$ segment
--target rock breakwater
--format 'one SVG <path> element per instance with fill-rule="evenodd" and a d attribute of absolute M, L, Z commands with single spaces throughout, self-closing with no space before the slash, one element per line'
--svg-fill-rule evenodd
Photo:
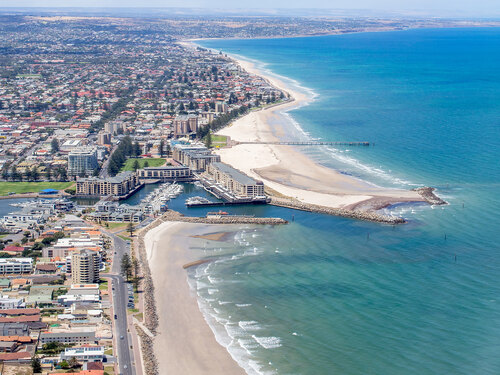
<path fill-rule="evenodd" d="M 281 218 L 250 217 L 240 216 L 230 216 L 212 217 L 208 218 L 204 217 L 193 217 L 185 216 L 177 212 L 172 210 L 168 210 L 161 218 L 162 221 L 175 221 L 192 223 L 209 224 L 249 224 L 272 225 L 279 225 L 286 224 L 289 222 Z"/>
<path fill-rule="evenodd" d="M 274 197 L 271 197 L 271 200 L 269 204 L 282 207 L 305 211 L 332 215 L 361 220 L 390 224 L 401 224 L 406 222 L 404 218 L 393 216 L 380 214 L 372 211 L 360 211 L 338 208 L 332 208 L 319 205 L 310 204 L 290 199 Z"/>
<path fill-rule="evenodd" d="M 429 187 L 420 187 L 422 188 L 418 188 L 412 189 L 415 191 L 424 198 L 426 202 L 432 205 L 443 205 L 448 204 L 447 202 L 435 194 L 435 188 Z"/>

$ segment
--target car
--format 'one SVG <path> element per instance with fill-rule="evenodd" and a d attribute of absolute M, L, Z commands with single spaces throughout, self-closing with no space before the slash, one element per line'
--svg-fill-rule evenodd
<path fill-rule="evenodd" d="M 124 338 L 123 334 L 121 337 L 120 335 L 120 339 L 123 340 Z"/>
<path fill-rule="evenodd" d="M 117 319 L 117 314 L 114 314 L 114 319 Z"/>

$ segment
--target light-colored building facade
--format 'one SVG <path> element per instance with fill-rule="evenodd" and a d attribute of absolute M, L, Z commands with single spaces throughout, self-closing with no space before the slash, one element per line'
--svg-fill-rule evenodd
<path fill-rule="evenodd" d="M 97 152 L 97 148 L 93 147 L 80 147 L 70 152 L 68 156 L 68 175 L 73 176 L 87 175 L 91 175 L 98 167 Z"/>
<path fill-rule="evenodd" d="M 67 361 L 72 358 L 76 358 L 78 362 L 90 362 L 103 361 L 104 357 L 104 346 L 85 346 L 83 347 L 65 348 L 64 352 L 61 352 L 60 357 L 61 361 L 65 360 Z"/>
<path fill-rule="evenodd" d="M 180 115 L 175 118 L 173 122 L 174 136 L 176 137 L 193 133 L 196 133 L 198 126 L 198 120 L 197 116 L 193 115 Z"/>
<path fill-rule="evenodd" d="M 176 144 L 173 149 L 173 157 L 176 161 L 189 168 L 193 171 L 204 171 L 209 163 L 220 161 L 220 155 L 212 154 L 211 151 L 204 146 L 200 145 L 192 145 Z"/>
<path fill-rule="evenodd" d="M 219 162 L 215 162 L 208 165 L 204 176 L 211 180 L 233 194 L 237 198 L 265 198 L 264 186 L 263 182 L 255 180 L 236 169 L 224 163 Z"/>
<path fill-rule="evenodd" d="M 71 331 L 64 332 L 41 332 L 39 339 L 41 344 L 44 344 L 54 342 L 59 342 L 65 344 L 79 344 L 77 345 L 93 344 L 97 341 L 94 331 L 83 331 L 79 332 Z"/>
<path fill-rule="evenodd" d="M 162 182 L 171 181 L 184 181 L 193 179 L 193 174 L 190 168 L 183 166 L 164 166 L 162 167 L 150 167 L 138 170 L 137 172 L 138 176 L 141 181 L 156 180 L 161 180 Z"/>
<path fill-rule="evenodd" d="M 98 144 L 103 146 L 106 145 L 110 145 L 111 143 L 111 134 L 107 132 L 103 132 L 98 134 Z"/>
<path fill-rule="evenodd" d="M 137 175 L 130 171 L 124 171 L 113 177 L 103 179 L 95 177 L 85 178 L 78 178 L 77 180 L 76 195 L 81 196 L 109 196 L 120 197 L 125 196 L 137 188 L 141 184 Z"/>
<path fill-rule="evenodd" d="M 18 274 L 31 273 L 33 269 L 33 258 L 0 258 L 0 274 Z"/>
<path fill-rule="evenodd" d="M 95 283 L 99 282 L 99 271 L 100 261 L 98 253 L 94 251 L 83 249 L 85 250 L 76 251 L 72 253 L 71 258 L 71 276 L 72 284 L 84 284 Z"/>

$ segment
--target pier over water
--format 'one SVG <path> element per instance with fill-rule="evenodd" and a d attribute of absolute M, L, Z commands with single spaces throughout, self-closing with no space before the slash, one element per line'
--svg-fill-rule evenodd
<path fill-rule="evenodd" d="M 339 142 L 317 141 L 278 141 L 274 142 L 252 141 L 240 141 L 235 144 L 258 144 L 281 145 L 285 145 L 308 146 L 371 146 L 370 142 Z"/>

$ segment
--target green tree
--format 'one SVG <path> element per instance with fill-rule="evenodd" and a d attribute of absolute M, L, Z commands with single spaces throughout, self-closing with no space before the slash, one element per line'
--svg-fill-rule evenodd
<path fill-rule="evenodd" d="M 161 141 L 160 139 L 159 150 L 160 157 L 163 157 L 164 155 L 164 140 L 162 139 Z"/>
<path fill-rule="evenodd" d="M 133 223 L 131 222 L 129 222 L 127 226 L 127 230 L 132 238 L 134 231 L 134 228 L 135 230 Z"/>
<path fill-rule="evenodd" d="M 144 169 L 145 168 L 149 167 L 149 162 L 146 160 L 143 165 Z"/>
<path fill-rule="evenodd" d="M 52 176 L 51 168 L 49 167 L 47 167 L 46 170 L 46 178 L 49 182 L 51 180 Z"/>
<path fill-rule="evenodd" d="M 205 145 L 207 148 L 211 148 L 212 144 L 212 139 L 210 130 L 205 137 Z"/>
<path fill-rule="evenodd" d="M 51 142 L 51 150 L 52 154 L 57 154 L 55 153 L 59 152 L 60 147 L 59 146 L 59 142 L 57 138 L 53 138 Z"/>
<path fill-rule="evenodd" d="M 37 181 L 39 179 L 40 175 L 38 171 L 38 170 L 37 166 L 34 166 L 32 170 L 31 175 L 32 180 Z"/>
<path fill-rule="evenodd" d="M 133 170 L 136 171 L 140 168 L 140 167 L 139 163 L 137 159 L 135 159 L 133 165 Z"/>
<path fill-rule="evenodd" d="M 6 180 L 6 181 L 8 180 L 10 175 L 9 176 L 9 171 L 7 167 L 2 169 L 2 179 Z"/>
<path fill-rule="evenodd" d="M 70 367 L 70 368 L 74 368 L 74 367 L 78 366 L 78 359 L 77 361 L 76 357 L 72 357 L 69 361 L 68 363 Z"/>
<path fill-rule="evenodd" d="M 26 167 L 24 173 L 25 178 L 28 182 L 29 181 L 32 179 L 32 175 L 31 170 L 29 167 Z"/>
<path fill-rule="evenodd" d="M 31 361 L 31 365 L 33 370 L 33 373 L 40 373 L 42 372 L 42 368 L 40 360 L 38 357 L 33 357 Z"/>
<path fill-rule="evenodd" d="M 121 262 L 121 274 L 126 277 L 127 282 L 131 274 L 132 268 L 130 257 L 128 254 L 124 254 L 122 257 Z"/>
<path fill-rule="evenodd" d="M 136 140 L 135 144 L 134 142 L 133 155 L 136 156 L 136 157 L 141 155 L 141 148 L 138 142 Z"/>
<path fill-rule="evenodd" d="M 66 169 L 61 167 L 58 171 L 59 179 L 61 181 L 66 181 L 67 179 L 67 173 Z"/>

